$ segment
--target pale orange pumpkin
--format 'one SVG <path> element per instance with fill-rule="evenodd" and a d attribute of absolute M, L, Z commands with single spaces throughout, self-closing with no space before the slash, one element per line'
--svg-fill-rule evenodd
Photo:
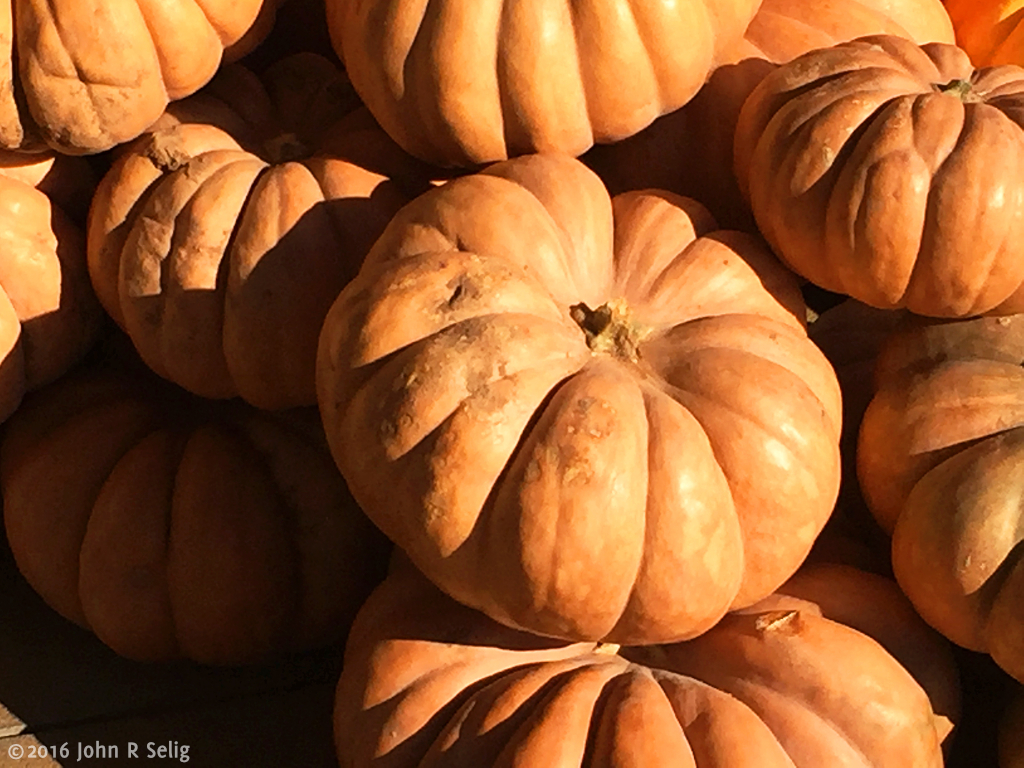
<path fill-rule="evenodd" d="M 1024 682 L 1024 571 L 1020 557 L 1020 523 L 1024 501 L 1024 314 L 1002 317 L 912 324 L 891 337 L 876 363 L 876 392 L 863 417 L 857 454 L 858 475 L 865 498 L 879 523 L 892 534 L 892 564 L 896 578 L 923 618 L 958 645 L 988 654 L 1014 678 Z"/>
<path fill-rule="evenodd" d="M 755 224 L 747 202 L 743 198 L 733 172 L 733 138 L 742 103 L 764 76 L 776 66 L 807 52 L 866 35 L 881 33 L 899 35 L 918 43 L 954 42 L 953 28 L 940 0 L 814 0 L 764 0 L 741 38 L 723 52 L 718 64 L 696 96 L 680 109 L 662 117 L 632 138 L 592 148 L 582 159 L 601 175 L 613 193 L 650 187 L 670 190 L 702 201 L 725 227 L 755 230 Z"/>
<path fill-rule="evenodd" d="M 750 202 L 758 227 L 783 261 L 814 284 L 879 308 L 906 308 L 915 313 L 937 317 L 962 317 L 991 312 L 1009 315 L 1024 309 L 1024 90 L 1024 68 L 1013 66 L 976 70 L 962 49 L 938 42 L 919 46 L 899 36 L 875 35 L 808 53 L 774 70 L 760 82 L 743 105 L 735 135 L 735 168 L 740 187 Z"/>
<path fill-rule="evenodd" d="M 525 768 L 659 768 L 664 765 L 697 768 L 938 768 L 944 764 L 940 744 L 948 734 L 958 706 L 957 674 L 947 645 L 914 614 L 891 581 L 834 565 L 799 573 L 776 594 L 740 613 L 731 615 L 699 638 L 675 645 L 627 647 L 589 643 L 562 645 L 508 629 L 444 596 L 411 568 L 398 567 L 372 595 L 353 624 L 335 699 L 335 739 L 341 768 L 516 765 Z"/>
<path fill-rule="evenodd" d="M 73 216 L 83 214 L 96 180 L 82 160 L 45 154 L 29 156 L 0 151 L 0 421 L 12 413 L 25 393 L 52 381 L 81 359 L 95 342 L 102 327 L 104 316 L 93 292 L 86 267 L 85 239 L 81 224 Z"/>
<path fill-rule="evenodd" d="M 793 276 L 750 234 L 720 230 L 702 205 L 667 192 L 633 193 L 614 198 L 582 163 L 563 155 L 532 155 L 500 163 L 425 193 L 399 211 L 368 255 L 359 275 L 341 292 L 323 323 L 317 363 L 317 396 L 334 457 L 366 513 L 446 592 L 506 624 L 562 638 L 632 642 L 679 640 L 709 628 L 726 610 L 750 604 L 771 592 L 798 567 L 834 506 L 839 480 L 840 395 L 834 372 L 804 330 L 805 308 Z"/>
<path fill-rule="evenodd" d="M 172 105 L 151 131 L 123 151 L 99 185 L 91 210 L 88 231 L 88 257 L 91 279 L 106 310 L 129 335 L 146 363 L 160 375 L 200 396 L 218 398 L 239 396 L 258 407 L 273 409 L 315 404 L 314 369 L 318 331 L 328 308 L 393 214 L 416 193 L 429 187 L 430 170 L 398 149 L 361 109 L 342 71 L 326 58 L 309 52 L 278 61 L 259 77 L 239 64 L 224 68 L 204 91 Z"/>
<path fill-rule="evenodd" d="M 68 154 L 96 153 L 137 137 L 158 118 L 170 101 L 192 94 L 210 80 L 223 60 L 241 57 L 269 32 L 280 0 L 170 0 L 156 3 L 137 0 L 1 0 L 0 5 L 0 148 L 36 150 L 48 146 Z"/>
<path fill-rule="evenodd" d="M 385 571 L 388 545 L 354 503 L 331 460 L 315 408 L 267 414 L 238 401 L 203 401 L 157 378 L 137 359 L 127 340 L 117 332 L 82 367 L 30 395 L 6 425 L 0 449 L 0 485 L 7 542 L 24 578 L 56 612 L 93 632 L 119 655 L 154 662 L 182 657 L 213 664 L 250 663 L 343 640 L 356 610 Z"/>
<path fill-rule="evenodd" d="M 761 0 L 647 0 L 607 3 L 593 0 L 571 3 L 528 2 L 460 3 L 424 3 L 417 0 L 327 0 L 327 17 L 332 39 L 358 92 L 381 125 L 406 151 L 437 165 L 473 166 L 539 150 L 581 154 L 594 144 L 619 140 L 636 133 L 660 115 L 677 108 L 694 96 L 727 46 L 739 39 Z"/>

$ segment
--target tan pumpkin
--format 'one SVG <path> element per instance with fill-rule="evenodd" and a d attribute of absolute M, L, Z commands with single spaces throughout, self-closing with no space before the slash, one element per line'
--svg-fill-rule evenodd
<path fill-rule="evenodd" d="M 619 140 L 636 133 L 660 115 L 678 108 L 695 95 L 727 45 L 739 39 L 761 0 L 646 0 L 608 3 L 591 0 L 576 3 L 516 2 L 426 4 L 411 0 L 327 0 L 327 17 L 332 39 L 358 92 L 381 125 L 407 151 L 437 165 L 473 166 L 532 152 L 556 151 L 579 155 L 594 144 Z"/>
<path fill-rule="evenodd" d="M 956 317 L 992 312 L 1007 314 L 1024 310 L 1024 133 L 1024 69 L 1012 66 L 975 71 L 964 51 L 938 42 L 919 46 L 898 36 L 869 36 L 801 56 L 767 75 L 743 105 L 735 135 L 735 167 L 740 187 L 749 200 L 759 228 L 782 260 L 814 284 L 880 308 L 904 307 L 923 316 Z"/>
<path fill-rule="evenodd" d="M 748 605 L 770 593 L 798 567 L 834 506 L 839 477 L 840 395 L 833 370 L 804 331 L 805 306 L 793 278 L 753 236 L 722 230 L 697 202 L 659 191 L 610 197 L 598 178 L 580 162 L 563 155 L 532 155 L 500 163 L 421 195 L 396 215 L 323 321 L 317 367 L 318 399 L 332 451 L 355 496 L 369 515 L 444 591 L 508 625 L 567 639 L 649 642 L 687 638 L 709 627 L 729 608 Z"/>
<path fill-rule="evenodd" d="M 32 395 L 7 423 L 0 451 L 0 482 L 7 539 L 20 572 L 49 605 L 66 618 L 90 630 L 120 655 L 150 661 L 184 657 L 205 663 L 240 664 L 342 640 L 356 611 L 383 573 L 388 545 L 356 506 L 330 458 L 314 408 L 271 415 L 239 402 L 203 401 L 155 377 L 136 359 L 125 339 L 126 351 L 118 348 Z"/>
<path fill-rule="evenodd" d="M 719 63 L 696 96 L 680 109 L 660 118 L 635 136 L 615 143 L 594 147 L 582 159 L 599 174 L 614 193 L 647 188 L 667 189 L 702 201 L 723 226 L 754 231 L 756 225 L 733 174 L 733 138 L 742 104 L 766 73 L 806 52 L 870 34 L 896 34 L 919 43 L 954 41 L 953 27 L 940 0 L 848 0 L 764 0 L 741 38 L 725 50 Z"/>
<path fill-rule="evenodd" d="M 238 58 L 257 44 L 271 29 L 279 0 L 170 0 L 159 2 L 133 0 L 1 0 L 0 5 L 0 148 L 34 150 L 48 146 L 67 154 L 97 153 L 136 137 L 157 120 L 169 101 L 192 94 L 212 78 L 223 59 Z"/>
<path fill-rule="evenodd" d="M 1020 523 L 1024 502 L 1024 315 L 934 323 L 915 323 L 892 337 L 878 360 L 876 391 L 862 421 L 857 459 L 860 484 L 870 508 L 882 526 L 892 533 L 892 563 L 898 582 L 926 621 L 959 645 L 988 654 L 1013 677 L 1024 681 L 1024 629 L 1021 608 L 1024 603 L 1024 571 L 1019 562 Z"/>
<path fill-rule="evenodd" d="M 701 768 L 940 767 L 943 763 L 940 745 L 951 725 L 941 706 L 957 707 L 957 679 L 948 648 L 913 613 L 891 581 L 834 565 L 801 573 L 776 594 L 741 613 L 731 615 L 698 639 L 674 645 L 628 648 L 590 643 L 558 645 L 499 625 L 444 596 L 412 569 L 395 570 L 373 594 L 353 624 L 335 699 L 335 739 L 341 768 L 516 765 L 525 768 L 659 768 L 663 766 Z"/>
<path fill-rule="evenodd" d="M 152 131 L 122 153 L 100 184 L 89 216 L 88 265 L 96 292 L 107 311 L 130 336 L 144 360 L 155 372 L 196 394 L 214 399 L 238 396 L 259 407 L 274 409 L 315 404 L 314 370 L 318 333 L 327 309 L 393 214 L 417 192 L 428 187 L 429 171 L 392 144 L 359 105 L 343 73 L 329 60 L 310 52 L 282 59 L 264 73 L 262 81 L 240 65 L 225 68 L 201 93 L 171 106 Z"/>
<path fill-rule="evenodd" d="M 103 313 L 92 290 L 86 267 L 85 240 L 81 225 L 64 208 L 81 215 L 95 182 L 83 160 L 46 155 L 26 156 L 0 151 L 0 421 L 10 416 L 25 393 L 52 381 L 78 362 L 95 342 L 103 324 Z"/>

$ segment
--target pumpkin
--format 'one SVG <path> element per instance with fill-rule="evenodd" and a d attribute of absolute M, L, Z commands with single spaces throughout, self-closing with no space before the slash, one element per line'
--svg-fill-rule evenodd
<path fill-rule="evenodd" d="M 1024 69 L 1010 66 L 975 72 L 966 54 L 954 46 L 936 43 L 919 46 L 898 36 L 869 36 L 803 55 L 765 76 L 743 105 L 735 135 L 735 167 L 740 187 L 749 200 L 758 226 L 781 259 L 811 283 L 879 308 L 902 308 L 933 317 L 961 317 L 991 312 L 1009 314 L 1024 309 L 1024 138 L 1019 121 L 1024 113 Z"/>
<path fill-rule="evenodd" d="M 359 94 L 385 130 L 408 152 L 437 165 L 472 166 L 528 153 L 555 151 L 579 155 L 595 143 L 617 141 L 636 133 L 660 115 L 680 107 L 697 92 L 726 46 L 739 39 L 761 0 L 642 0 L 638 2 L 523 3 L 519 2 L 425 4 L 414 0 L 327 0 L 327 18 L 332 40 Z"/>
<path fill-rule="evenodd" d="M 741 38 L 728 48 L 697 95 L 680 109 L 662 117 L 636 135 L 619 142 L 594 147 L 582 159 L 599 174 L 613 192 L 650 188 L 666 189 L 695 198 L 706 204 L 719 222 L 728 227 L 754 231 L 756 224 L 733 175 L 733 138 L 742 103 L 768 72 L 808 51 L 871 34 L 882 33 L 901 35 L 918 43 L 954 41 L 952 25 L 940 0 L 834 0 L 811 2 L 804 0 L 764 0 Z"/>
<path fill-rule="evenodd" d="M 97 184 L 96 174 L 86 158 L 66 156 L 50 151 L 31 154 L 0 150 L 0 175 L 16 180 L 33 187 L 47 196 L 53 205 L 60 208 L 78 226 L 83 230 L 89 206 Z"/>
<path fill-rule="evenodd" d="M 957 44 L 967 52 L 977 67 L 986 67 L 1005 64 L 1024 64 L 1024 30 L 1021 26 L 1021 13 L 1024 3 L 1019 0 L 943 0 L 955 29 Z"/>
<path fill-rule="evenodd" d="M 878 522 L 892 534 L 892 563 L 895 576 L 924 619 L 958 645 L 991 654 L 996 663 L 1018 680 L 1024 680 L 1024 627 L 1020 608 L 1024 601 L 1024 568 L 1020 568 L 1018 528 L 1024 501 L 1024 315 L 943 322 L 916 322 L 892 336 L 878 359 L 875 394 L 863 417 L 857 455 L 858 473 L 863 494 Z"/>
<path fill-rule="evenodd" d="M 155 377 L 131 352 L 130 344 L 117 333 L 85 366 L 29 396 L 6 426 L 0 449 L 0 485 L 7 538 L 17 566 L 30 585 L 62 616 L 91 631 L 115 652 L 133 659 L 153 661 L 183 657 L 210 664 L 249 663 L 342 640 L 358 607 L 383 574 L 387 544 L 353 502 L 328 453 L 315 408 L 268 414 L 238 401 L 203 401 Z"/>
<path fill-rule="evenodd" d="M 424 194 L 401 209 L 371 249 L 357 277 L 341 292 L 323 323 L 317 362 L 317 398 L 334 458 L 366 513 L 448 594 L 511 626 L 566 639 L 650 642 L 690 637 L 711 626 L 729 608 L 751 604 L 774 590 L 799 566 L 834 505 L 839 477 L 840 395 L 833 371 L 804 330 L 805 307 L 793 278 L 753 236 L 718 229 L 710 214 L 695 201 L 660 192 L 627 194 L 612 200 L 596 175 L 567 155 L 537 154 L 499 163 Z"/>
<path fill-rule="evenodd" d="M 86 207 L 94 181 L 76 158 L 59 158 L 49 154 L 26 157 L 0 151 L 0 421 L 10 416 L 26 392 L 51 382 L 79 361 L 95 343 L 103 323 L 103 313 L 92 291 L 86 267 L 85 240 L 81 225 L 64 208 L 79 214 Z"/>
<path fill-rule="evenodd" d="M 47 145 L 67 154 L 97 153 L 136 137 L 158 118 L 170 100 L 190 95 L 211 79 L 224 58 L 237 58 L 250 50 L 270 31 L 279 0 L 173 0 L 157 3 L 132 0 L 3 0 L 0 4 L 0 148 L 35 151 Z"/>
<path fill-rule="evenodd" d="M 241 65 L 226 66 L 203 92 L 172 105 L 150 133 L 122 152 L 100 184 L 91 209 L 88 230 L 88 261 L 92 283 L 106 310 L 129 335 L 145 362 L 160 375 L 204 398 L 240 397 L 261 408 L 276 409 L 316 404 L 314 373 L 318 331 L 328 308 L 392 215 L 428 182 L 429 173 L 391 143 L 359 105 L 343 73 L 326 58 L 310 53 L 287 57 L 266 70 L 262 80 Z"/>
<path fill-rule="evenodd" d="M 702 636 L 684 643 L 630 648 L 595 643 L 557 644 L 503 627 L 444 596 L 412 569 L 396 569 L 371 596 L 353 624 L 335 697 L 335 739 L 341 768 L 514 765 L 525 768 L 693 766 L 697 768 L 817 768 L 821 766 L 919 768 L 943 765 L 940 743 L 950 730 L 950 719 L 929 700 L 928 685 L 937 700 L 956 707 L 957 685 L 949 651 L 909 608 L 889 614 L 878 609 L 906 603 L 890 580 L 832 565 L 805 573 L 763 602 L 727 617 Z"/>

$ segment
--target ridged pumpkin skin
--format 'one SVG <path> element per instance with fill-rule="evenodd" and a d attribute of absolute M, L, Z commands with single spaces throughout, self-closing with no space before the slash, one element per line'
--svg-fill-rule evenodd
<path fill-rule="evenodd" d="M 318 399 L 334 457 L 366 513 L 446 592 L 508 625 L 562 638 L 630 642 L 677 640 L 709 628 L 728 608 L 751 604 L 771 592 L 797 568 L 833 507 L 838 483 L 840 400 L 834 372 L 805 334 L 803 303 L 791 274 L 751 235 L 719 230 L 706 210 L 694 201 L 659 192 L 610 197 L 598 178 L 581 163 L 563 155 L 532 155 L 500 163 L 422 195 L 401 210 L 371 250 L 357 278 L 342 291 L 323 324 L 317 370 Z"/>
<path fill-rule="evenodd" d="M 1024 26 L 1021 22 L 1020 12 L 1024 5 L 1021 0 L 945 0 L 945 5 L 956 31 L 957 44 L 967 52 L 977 68 L 1007 64 L 1024 65 Z"/>
<path fill-rule="evenodd" d="M 307 649 L 342 639 L 359 606 L 383 575 L 387 544 L 353 502 L 327 451 L 315 409 L 268 414 L 238 402 L 202 401 L 158 379 L 141 365 L 113 357 L 97 361 L 30 395 L 7 424 L 0 450 L 0 481 L 7 538 L 20 572 L 49 605 L 65 617 L 90 630 L 120 655 L 149 662 L 184 657 L 205 663 L 236 664 L 262 661 L 276 654 Z"/>
<path fill-rule="evenodd" d="M 524 768 L 749 768 L 908 768 L 937 768 L 943 764 L 939 743 L 949 730 L 949 720 L 935 714 L 924 689 L 884 646 L 901 633 L 920 642 L 897 647 L 938 683 L 938 692 L 956 691 L 956 675 L 946 648 L 912 613 L 886 616 L 868 602 L 845 598 L 842 589 L 867 584 L 871 596 L 899 595 L 892 582 L 866 574 L 830 582 L 832 570 L 820 569 L 747 611 L 729 616 L 699 639 L 675 645 L 622 648 L 592 644 L 556 645 L 505 628 L 447 598 L 410 570 L 393 572 L 368 601 L 353 624 L 335 700 L 335 739 L 341 768 L 444 768 L 515 765 Z M 855 627 L 869 615 L 870 630 L 883 630 L 877 640 Z"/>
<path fill-rule="evenodd" d="M 953 30 L 941 0 L 815 0 L 764 0 L 741 38 L 725 50 L 718 65 L 696 96 L 680 109 L 655 121 L 650 127 L 623 141 L 595 147 L 583 158 L 615 193 L 648 188 L 668 189 L 704 202 L 723 226 L 755 231 L 752 214 L 738 187 L 733 172 L 733 139 L 739 114 L 745 99 L 768 72 L 804 53 L 866 35 L 883 33 L 903 36 L 918 43 L 954 41 Z"/>
<path fill-rule="evenodd" d="M 158 119 L 169 101 L 194 93 L 211 79 L 224 58 L 241 57 L 269 32 L 280 0 L 0 0 L 0 148 L 37 150 L 47 145 L 67 154 L 97 153 L 136 137 Z"/>
<path fill-rule="evenodd" d="M 103 312 L 93 292 L 86 267 L 85 239 L 81 224 L 60 206 L 81 215 L 96 180 L 73 158 L 56 158 L 51 155 L 28 157 L 0 151 L 0 362 L 0 421 L 10 416 L 26 392 L 51 382 L 79 361 L 96 341 L 103 323 Z"/>
<path fill-rule="evenodd" d="M 439 165 L 472 166 L 528 153 L 554 151 L 580 155 L 595 143 L 616 141 L 636 133 L 660 115 L 680 107 L 698 91 L 726 45 L 738 40 L 761 0 L 587 0 L 575 3 L 496 0 L 473 2 L 406 0 L 327 0 L 327 16 L 332 39 L 360 96 L 390 135 L 411 154 Z"/>
<path fill-rule="evenodd" d="M 324 315 L 393 214 L 427 183 L 428 173 L 391 142 L 365 113 L 354 112 L 358 102 L 342 72 L 330 61 L 314 54 L 300 54 L 276 63 L 264 74 L 265 83 L 240 65 L 224 68 L 206 90 L 171 107 L 152 130 L 123 153 L 100 183 L 89 217 L 88 265 L 96 292 L 108 312 L 129 335 L 146 363 L 158 374 L 200 396 L 218 398 L 239 396 L 258 407 L 273 409 L 314 405 L 316 343 Z"/>
<path fill-rule="evenodd" d="M 745 102 L 735 132 L 735 165 L 737 178 L 762 232 L 782 259 L 812 283 L 880 308 L 904 307 L 916 313 L 936 317 L 959 317 L 991 312 L 1009 314 L 1024 309 L 1024 135 L 1024 69 L 1012 66 L 975 71 L 965 53 L 954 46 L 935 44 L 919 46 L 896 36 L 872 36 L 804 55 L 768 75 Z"/>
<path fill-rule="evenodd" d="M 925 620 L 960 646 L 987 653 L 1012 676 L 1024 682 L 1024 629 L 1021 608 L 1024 603 L 1024 572 L 1020 560 L 1020 521 L 1024 502 L 1024 315 L 913 325 L 892 338 L 878 361 L 876 392 L 863 418 L 858 449 L 858 473 L 866 501 L 883 527 L 892 532 L 892 566 L 899 583 Z"/>

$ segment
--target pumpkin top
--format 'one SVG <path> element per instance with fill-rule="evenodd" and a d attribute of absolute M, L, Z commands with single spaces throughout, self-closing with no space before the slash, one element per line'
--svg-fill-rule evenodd
<path fill-rule="evenodd" d="M 806 335 L 804 303 L 792 276 L 753 235 L 721 230 L 699 202 L 654 189 L 611 197 L 595 175 L 575 159 L 553 153 L 515 158 L 425 193 L 401 209 L 372 247 L 358 275 L 338 296 L 321 329 L 317 369 L 318 400 L 335 457 L 363 508 L 443 588 L 505 623 L 557 637 L 625 642 L 687 636 L 712 623 L 730 605 L 747 605 L 768 593 L 796 568 L 834 503 L 838 473 L 839 393 L 833 370 Z M 713 552 L 692 557 L 709 588 L 680 599 L 674 617 L 655 609 L 675 587 L 650 562 L 685 559 L 679 532 L 690 524 L 701 527 L 693 542 L 714 538 Z M 511 547 L 492 531 L 515 525 L 517 546 Z M 699 491 L 682 493 L 679 477 L 692 475 Z M 786 539 L 785 556 L 771 543 Z"/>

